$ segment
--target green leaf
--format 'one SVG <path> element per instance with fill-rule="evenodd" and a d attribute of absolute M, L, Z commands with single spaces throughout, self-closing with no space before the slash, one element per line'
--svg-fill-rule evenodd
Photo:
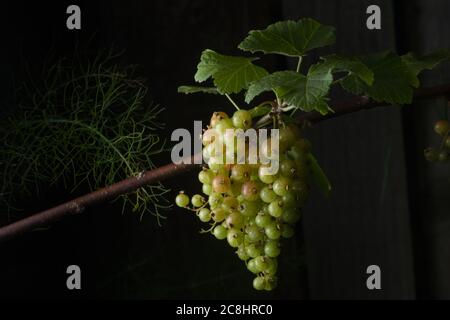
<path fill-rule="evenodd" d="M 197 71 L 195 75 L 195 80 L 198 82 L 202 82 L 212 77 L 219 93 L 224 94 L 237 93 L 244 89 L 248 88 L 250 83 L 263 77 L 268 74 L 266 70 L 253 64 L 252 62 L 255 58 L 238 57 L 222 55 L 212 50 L 207 49 L 202 53 L 200 62 L 197 67 Z"/>
<path fill-rule="evenodd" d="M 328 179 L 326 175 L 318 163 L 315 157 L 310 153 L 308 155 L 309 162 L 310 161 L 313 180 L 315 183 L 326 197 L 328 197 L 331 190 L 331 184 Z"/>
<path fill-rule="evenodd" d="M 353 75 L 360 79 L 368 85 L 372 84 L 374 80 L 374 74 L 366 65 L 356 58 L 352 57 L 348 57 L 336 55 L 330 55 L 322 58 L 325 61 L 320 64 L 323 68 L 327 69 L 331 69 L 331 73 L 339 73 L 343 72 L 349 75 Z"/>
<path fill-rule="evenodd" d="M 431 70 L 441 63 L 445 61 L 450 59 L 450 50 L 441 50 L 421 57 L 417 57 L 414 53 L 409 53 L 405 55 L 401 56 L 402 61 L 409 71 L 412 79 L 412 83 L 414 87 L 418 87 L 420 85 L 420 81 L 417 77 L 424 69 Z"/>
<path fill-rule="evenodd" d="M 219 91 L 218 93 L 217 88 L 211 87 L 190 86 L 181 86 L 179 87 L 178 88 L 178 93 L 190 94 L 193 93 L 202 93 L 215 94 L 219 94 Z"/>
<path fill-rule="evenodd" d="M 401 59 L 397 54 L 390 52 L 383 52 L 359 57 L 358 59 L 373 71 L 374 81 L 370 87 L 357 76 L 353 74 L 341 82 L 343 88 L 355 94 L 364 94 L 379 102 L 384 101 L 393 104 L 408 104 L 412 102 L 414 80 L 409 70 L 404 64 Z"/>
<path fill-rule="evenodd" d="M 256 30 L 250 31 L 248 36 L 237 46 L 244 51 L 269 53 L 274 53 L 289 56 L 302 56 L 308 51 L 317 48 L 333 44 L 335 41 L 334 28 L 330 26 L 324 26 L 312 19 L 303 19 L 296 22 L 291 20 L 278 22 L 270 25 L 264 30 Z"/>
<path fill-rule="evenodd" d="M 286 71 L 276 72 L 265 77 L 251 84 L 246 94 L 245 102 L 249 103 L 256 96 L 263 92 L 272 90 L 276 92 L 278 97 L 290 105 L 302 110 L 307 111 L 316 110 L 323 114 L 327 113 L 329 109 L 326 99 L 330 86 L 333 80 L 331 70 L 314 65 L 310 69 L 307 76 L 301 74 L 293 71 Z"/>

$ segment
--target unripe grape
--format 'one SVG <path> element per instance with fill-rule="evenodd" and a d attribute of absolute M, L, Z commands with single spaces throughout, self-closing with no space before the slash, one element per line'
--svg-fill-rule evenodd
<path fill-rule="evenodd" d="M 219 134 L 223 136 L 226 132 L 227 129 L 234 129 L 232 121 L 229 119 L 221 119 L 223 120 L 219 121 L 215 127 L 215 128 Z"/>
<path fill-rule="evenodd" d="M 279 130 L 279 140 L 280 150 L 283 151 L 285 150 L 295 142 L 296 138 L 295 134 L 291 128 L 292 127 L 287 127 L 281 128 Z"/>
<path fill-rule="evenodd" d="M 252 119 L 251 115 L 248 111 L 244 110 L 238 110 L 233 114 L 232 118 L 232 122 L 234 126 L 234 127 L 245 130 L 250 128 L 252 125 Z"/>
<path fill-rule="evenodd" d="M 245 261 L 249 259 L 249 256 L 247 255 L 245 247 L 244 248 L 241 244 L 241 246 L 239 246 L 237 251 L 236 252 L 236 253 L 241 260 Z"/>
<path fill-rule="evenodd" d="M 261 247 L 256 244 L 252 243 L 253 244 L 250 244 L 245 247 L 247 255 L 252 258 L 255 258 L 261 255 L 262 254 L 262 250 Z"/>
<path fill-rule="evenodd" d="M 214 209 L 222 204 L 223 200 L 223 196 L 219 193 L 213 193 L 209 196 L 208 200 L 209 206 L 210 204 L 211 209 Z"/>
<path fill-rule="evenodd" d="M 259 211 L 260 207 L 260 203 L 257 201 L 251 201 L 253 202 L 247 201 L 243 201 L 240 205 L 239 207 L 239 211 L 243 216 L 248 217 L 254 217 Z"/>
<path fill-rule="evenodd" d="M 249 240 L 252 242 L 256 242 L 257 241 L 262 240 L 263 236 L 263 230 L 257 226 L 255 224 L 254 226 L 250 226 L 246 227 L 245 231 Z"/>
<path fill-rule="evenodd" d="M 268 267 L 263 271 L 267 274 L 271 275 L 275 275 L 277 271 L 278 265 L 277 259 L 275 259 L 271 258 L 273 259 L 268 259 L 267 263 L 268 265 Z"/>
<path fill-rule="evenodd" d="M 266 291 L 270 291 L 274 290 L 277 286 L 277 277 L 273 276 L 270 276 L 266 278 L 266 282 L 265 289 Z"/>
<path fill-rule="evenodd" d="M 252 171 L 250 165 L 246 164 L 237 164 L 232 167 L 231 172 L 231 179 L 238 182 L 242 182 L 250 180 L 250 178 Z"/>
<path fill-rule="evenodd" d="M 191 202 L 194 207 L 200 207 L 204 205 L 205 204 L 205 200 L 201 195 L 197 194 L 196 194 L 191 198 Z"/>
<path fill-rule="evenodd" d="M 210 123 L 210 125 L 213 129 L 221 120 L 225 119 L 227 119 L 229 118 L 227 114 L 223 112 L 214 112 L 211 118 Z"/>
<path fill-rule="evenodd" d="M 233 247 L 237 247 L 242 243 L 243 239 L 243 234 L 239 230 L 233 229 L 229 229 L 228 232 L 227 236 L 227 240 L 230 246 Z"/>
<path fill-rule="evenodd" d="M 265 227 L 265 233 L 268 238 L 272 240 L 276 240 L 280 238 L 281 234 L 281 232 L 279 228 L 276 223 L 272 223 Z"/>
<path fill-rule="evenodd" d="M 203 208 L 199 210 L 198 215 L 199 219 L 203 222 L 209 222 L 211 219 L 211 214 L 209 209 L 207 208 Z"/>
<path fill-rule="evenodd" d="M 280 253 L 281 251 L 279 247 L 279 243 L 278 241 L 270 240 L 266 242 L 266 243 L 264 246 L 264 254 L 269 257 L 273 258 L 277 257 Z"/>
<path fill-rule="evenodd" d="M 272 220 L 271 216 L 267 214 L 263 214 L 259 213 L 255 218 L 255 223 L 258 227 L 263 228 L 264 228 L 272 222 Z"/>
<path fill-rule="evenodd" d="M 213 233 L 216 238 L 220 240 L 227 238 L 228 231 L 224 226 L 220 225 L 218 225 L 213 229 Z"/>
<path fill-rule="evenodd" d="M 229 191 L 231 186 L 231 183 L 229 177 L 222 175 L 218 175 L 213 179 L 212 184 L 213 190 L 218 193 L 225 193 Z"/>
<path fill-rule="evenodd" d="M 238 210 L 239 206 L 239 202 L 236 197 L 232 196 L 229 196 L 225 197 L 222 203 L 222 208 L 223 208 L 227 211 L 233 211 Z"/>
<path fill-rule="evenodd" d="M 255 274 L 260 272 L 256 267 L 255 259 L 250 259 L 247 264 L 247 269 L 251 272 Z"/>
<path fill-rule="evenodd" d="M 207 169 L 204 169 L 199 172 L 198 177 L 199 181 L 203 184 L 211 184 L 214 177 L 214 175 L 212 171 Z"/>
<path fill-rule="evenodd" d="M 254 201 L 258 199 L 259 199 L 259 194 L 260 188 L 257 182 L 253 181 L 246 181 L 242 186 L 241 193 L 246 201 Z"/>
<path fill-rule="evenodd" d="M 276 173 L 274 172 L 266 172 L 270 170 L 268 165 L 261 165 L 259 168 L 258 172 L 258 176 L 261 181 L 266 184 L 270 184 L 274 182 L 278 177 Z"/>
<path fill-rule="evenodd" d="M 244 217 L 238 212 L 231 212 L 226 219 L 226 224 L 228 228 L 232 228 L 239 229 L 243 227 L 245 220 L 244 222 Z"/>
<path fill-rule="evenodd" d="M 269 203 L 276 200 L 277 199 L 277 195 L 276 195 L 271 186 L 266 186 L 262 188 L 260 192 L 260 197 L 263 202 L 268 203 Z"/>
<path fill-rule="evenodd" d="M 259 276 L 257 277 L 255 277 L 253 281 L 253 285 L 254 289 L 260 291 L 265 289 L 266 287 L 266 282 L 264 278 Z"/>
<path fill-rule="evenodd" d="M 209 195 L 208 196 L 212 194 L 213 190 L 212 191 L 212 186 L 209 184 L 203 184 L 202 187 L 202 191 L 205 195 Z"/>
<path fill-rule="evenodd" d="M 202 143 L 205 147 L 209 145 L 214 143 L 216 140 L 217 139 L 221 138 L 220 137 L 219 133 L 214 129 L 207 129 L 202 135 Z"/>
<path fill-rule="evenodd" d="M 263 256 L 259 256 L 257 257 L 256 257 L 254 261 L 255 261 L 255 267 L 259 272 L 263 272 L 268 266 L 268 258 L 267 258 Z"/>
<path fill-rule="evenodd" d="M 211 215 L 212 219 L 216 222 L 220 222 L 224 220 L 226 218 L 227 214 L 227 213 L 224 209 L 220 208 L 215 208 L 211 213 Z"/>
<path fill-rule="evenodd" d="M 278 195 L 280 196 L 284 196 L 285 195 L 290 191 L 292 182 L 289 178 L 282 176 L 275 180 L 272 187 L 274 192 Z"/>
<path fill-rule="evenodd" d="M 284 205 L 282 201 L 276 200 L 269 204 L 268 209 L 270 215 L 276 218 L 281 217 L 283 210 Z"/>
<path fill-rule="evenodd" d="M 297 199 L 295 194 L 294 191 L 290 191 L 281 198 L 283 202 L 285 208 L 291 207 L 295 207 L 297 203 Z"/>
<path fill-rule="evenodd" d="M 176 197 L 175 201 L 178 207 L 184 207 L 188 206 L 189 202 L 189 198 L 186 194 L 182 193 L 179 193 Z"/>
<path fill-rule="evenodd" d="M 297 171 L 297 167 L 296 163 L 292 160 L 288 159 L 285 159 L 280 162 L 280 168 L 281 174 L 287 177 L 293 177 L 295 176 Z"/>
<path fill-rule="evenodd" d="M 436 122 L 434 126 L 434 131 L 438 134 L 442 136 L 446 135 L 449 131 L 450 130 L 450 126 L 449 121 L 445 120 L 440 120 Z"/>

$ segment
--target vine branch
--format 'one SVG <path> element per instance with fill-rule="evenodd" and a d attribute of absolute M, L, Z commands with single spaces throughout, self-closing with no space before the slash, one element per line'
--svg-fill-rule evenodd
<path fill-rule="evenodd" d="M 5 226 L 0 228 L 0 242 L 13 238 L 19 235 L 55 221 L 63 217 L 72 215 L 82 213 L 86 207 L 106 201 L 112 200 L 118 196 L 131 192 L 149 184 L 174 177 L 182 173 L 187 172 L 198 166 L 195 164 L 201 158 L 201 154 L 197 154 L 190 157 L 190 161 L 186 164 L 175 164 L 171 163 L 153 170 L 147 171 L 134 177 L 129 178 L 87 194 L 72 200 Z M 371 109 L 388 105 L 387 103 L 379 102 L 374 101 L 367 97 L 362 96 L 347 100 L 331 103 L 335 112 L 324 116 L 316 112 L 305 113 L 297 117 L 298 122 L 305 122 L 316 123 L 341 116 L 358 111 Z M 415 100 L 420 100 L 445 96 L 450 96 L 450 84 L 440 86 L 421 88 L 416 90 L 414 97 Z"/>

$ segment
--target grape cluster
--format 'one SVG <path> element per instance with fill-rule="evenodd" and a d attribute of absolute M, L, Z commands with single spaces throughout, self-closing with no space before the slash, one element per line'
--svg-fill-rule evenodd
<path fill-rule="evenodd" d="M 247 268 L 254 274 L 253 287 L 257 290 L 273 290 L 277 284 L 277 258 L 281 251 L 280 239 L 293 237 L 295 223 L 299 221 L 302 208 L 309 192 L 309 177 L 310 173 L 308 156 L 311 147 L 309 141 L 303 138 L 298 127 L 294 125 L 279 123 L 279 170 L 275 173 L 262 169 L 266 165 L 260 164 L 252 164 L 245 162 L 241 164 L 217 164 L 215 160 L 214 143 L 210 138 L 212 130 L 219 134 L 219 138 L 224 140 L 225 150 L 229 144 L 225 129 L 234 128 L 246 130 L 252 127 L 252 114 L 244 109 L 235 112 L 230 119 L 225 112 L 215 112 L 212 116 L 210 125 L 203 135 L 203 155 L 208 164 L 198 174 L 204 196 L 196 194 L 189 198 L 184 192 L 180 192 L 175 199 L 178 206 L 192 210 L 202 222 L 212 224 L 208 231 L 218 239 L 227 241 L 229 245 L 235 249 L 238 257 L 245 262 Z"/>
<path fill-rule="evenodd" d="M 434 127 L 434 131 L 443 139 L 439 147 L 440 148 L 429 148 L 425 149 L 424 154 L 426 159 L 431 162 L 448 162 L 450 158 L 449 153 L 450 155 L 450 124 L 448 120 L 440 120 L 435 123 Z"/>

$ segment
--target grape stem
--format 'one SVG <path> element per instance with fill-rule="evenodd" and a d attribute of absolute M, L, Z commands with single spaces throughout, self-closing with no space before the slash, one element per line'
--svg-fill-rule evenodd
<path fill-rule="evenodd" d="M 230 96 L 229 94 L 225 94 L 225 95 L 234 107 L 238 110 L 240 110 L 239 106 L 238 106 Z"/>
<path fill-rule="evenodd" d="M 155 169 L 144 172 L 138 176 L 134 176 L 77 198 L 10 224 L 0 228 L 0 242 L 13 238 L 28 231 L 34 230 L 52 223 L 61 218 L 72 215 L 82 213 L 86 207 L 112 200 L 119 196 L 133 191 L 143 186 L 165 180 L 182 174 L 201 166 L 194 163 L 203 157 L 200 153 L 187 158 L 185 163 L 177 164 L 171 163 Z M 296 120 L 300 123 L 316 123 L 349 114 L 358 111 L 372 109 L 378 107 L 389 105 L 388 103 L 374 101 L 367 97 L 362 96 L 348 100 L 336 102 L 332 104 L 335 112 L 324 116 L 317 112 L 302 113 Z M 433 98 L 450 95 L 450 82 L 449 84 L 432 87 L 421 88 L 416 91 L 414 96 L 416 100 Z"/>

